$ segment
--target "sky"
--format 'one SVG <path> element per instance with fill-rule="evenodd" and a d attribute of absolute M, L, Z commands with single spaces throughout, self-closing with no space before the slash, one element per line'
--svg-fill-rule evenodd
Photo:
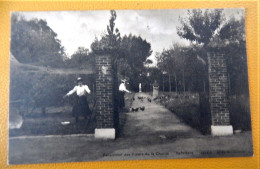
<path fill-rule="evenodd" d="M 176 27 L 180 25 L 179 20 L 179 16 L 184 17 L 187 13 L 187 9 L 176 9 L 172 10 L 116 10 L 117 16 L 115 23 L 115 26 L 119 29 L 121 36 L 132 34 L 141 37 L 151 44 L 153 52 L 150 59 L 154 60 L 155 52 L 162 52 L 163 49 L 167 49 L 172 46 L 173 43 L 179 43 L 183 45 L 188 45 L 189 41 L 180 38 L 177 34 Z M 97 11 L 70 11 L 36 12 L 20 12 L 27 19 L 37 18 L 46 20 L 48 24 L 57 34 L 59 40 L 61 40 L 61 44 L 65 47 L 65 52 L 70 56 L 80 47 L 84 47 L 90 49 L 90 44 L 94 41 L 95 37 L 100 38 L 106 31 L 106 27 L 108 24 L 110 16 L 110 10 L 102 11 L 95 10 Z M 238 9 L 225 9 L 224 12 L 227 17 L 243 15 L 245 10 L 237 8 Z"/>

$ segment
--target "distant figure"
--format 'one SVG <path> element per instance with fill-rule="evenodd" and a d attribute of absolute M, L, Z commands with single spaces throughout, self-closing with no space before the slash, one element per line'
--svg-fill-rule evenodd
<path fill-rule="evenodd" d="M 139 85 L 139 92 L 142 92 L 142 86 L 140 82 Z"/>
<path fill-rule="evenodd" d="M 88 86 L 83 84 L 83 79 L 80 77 L 78 77 L 77 80 L 78 85 L 76 86 L 63 97 L 65 98 L 75 93 L 76 93 L 77 97 L 75 105 L 73 105 L 73 115 L 75 115 L 76 121 L 77 123 L 78 121 L 78 117 L 81 113 L 85 118 L 86 119 L 90 116 L 91 112 L 88 103 L 87 98 L 87 94 L 90 94 L 91 92 Z"/>
<path fill-rule="evenodd" d="M 153 84 L 153 99 L 157 98 L 159 94 L 159 85 L 157 81 L 155 79 L 155 82 Z"/>
<path fill-rule="evenodd" d="M 121 84 L 119 86 L 119 108 L 123 108 L 125 105 L 124 97 L 125 93 L 132 93 L 130 91 L 126 89 L 126 80 L 121 80 Z"/>

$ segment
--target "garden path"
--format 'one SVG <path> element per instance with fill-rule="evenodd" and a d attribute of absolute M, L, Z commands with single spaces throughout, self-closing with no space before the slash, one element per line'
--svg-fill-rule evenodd
<path fill-rule="evenodd" d="M 131 111 L 127 114 L 126 121 L 123 132 L 125 137 L 142 136 L 153 135 L 157 137 L 163 138 L 186 137 L 194 137 L 195 135 L 200 136 L 202 135 L 196 130 L 192 128 L 183 122 L 173 113 L 167 109 L 163 106 L 156 103 L 151 99 L 151 103 L 148 98 L 153 98 L 146 93 L 141 92 L 134 95 L 135 99 L 132 104 L 132 108 L 140 108 L 137 112 L 129 110 Z M 142 106 L 146 107 L 144 111 L 140 110 Z M 142 98 L 144 99 L 139 99 Z"/>

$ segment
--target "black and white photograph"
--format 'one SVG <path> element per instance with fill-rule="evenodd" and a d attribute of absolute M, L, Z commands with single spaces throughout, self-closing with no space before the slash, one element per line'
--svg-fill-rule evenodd
<path fill-rule="evenodd" d="M 164 159 L 202 158 L 237 157 L 253 157 L 253 151 L 247 59 L 245 21 L 245 8 L 224 8 L 222 9 L 174 9 L 140 10 L 103 10 L 81 11 L 52 11 L 22 12 L 16 11 L 11 13 L 10 44 L 10 70 L 8 140 L 8 165 L 25 164 L 101 161 L 141 160 Z"/>

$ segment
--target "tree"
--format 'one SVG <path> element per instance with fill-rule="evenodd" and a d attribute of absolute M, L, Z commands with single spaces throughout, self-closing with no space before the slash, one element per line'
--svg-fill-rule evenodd
<path fill-rule="evenodd" d="M 111 15 L 107 29 L 106 34 L 102 36 L 100 40 L 96 39 L 91 45 L 92 51 L 96 54 L 111 54 L 113 61 L 113 71 L 117 80 L 117 77 L 124 77 L 130 79 L 130 85 L 132 89 L 137 90 L 137 86 L 141 78 L 141 73 L 145 70 L 144 63 L 149 56 L 150 56 L 152 52 L 150 43 L 142 39 L 139 35 L 139 37 L 132 35 L 125 36 L 121 38 L 119 30 L 115 26 L 115 21 L 117 17 L 115 10 L 110 10 Z M 139 75 L 138 78 L 135 76 Z"/>
<path fill-rule="evenodd" d="M 57 34 L 50 28 L 45 20 L 39 19 L 26 20 L 24 17 L 18 14 L 13 14 L 11 20 L 11 51 L 18 61 L 24 63 L 28 63 L 38 65 L 50 66 L 55 67 L 62 65 L 63 60 L 65 57 L 65 53 L 60 41 L 57 37 Z"/>
<path fill-rule="evenodd" d="M 180 19 L 181 26 L 177 27 L 177 34 L 181 37 L 190 41 L 201 47 L 201 50 L 204 51 L 201 56 L 196 56 L 197 58 L 203 62 L 207 63 L 206 55 L 205 51 L 211 41 L 215 39 L 218 35 L 225 20 L 222 9 L 207 9 L 203 11 L 204 10 L 198 9 L 194 9 L 192 10 L 188 10 L 188 16 L 186 17 L 180 17 L 179 21 Z"/>
<path fill-rule="evenodd" d="M 206 9 L 203 13 L 203 10 L 199 9 L 196 9 L 192 10 L 188 10 L 188 16 L 186 17 L 180 18 L 181 26 L 177 27 L 177 32 L 179 36 L 192 42 L 203 45 L 204 47 L 208 45 L 211 40 L 217 33 L 218 29 L 220 29 L 221 25 L 224 21 L 225 19 L 223 15 L 223 10 L 221 9 L 216 9 L 212 10 L 210 9 Z"/>
<path fill-rule="evenodd" d="M 157 62 L 158 67 L 162 73 L 163 79 L 160 80 L 165 81 L 166 85 L 162 81 L 163 89 L 165 88 L 172 92 L 174 88 L 176 92 L 180 92 L 193 91 L 197 92 L 201 91 L 205 91 L 206 85 L 204 82 L 207 80 L 207 70 L 204 64 L 195 57 L 196 55 L 200 55 L 201 50 L 194 45 L 190 46 L 182 46 L 176 43 L 168 49 L 164 49 L 163 53 L 157 53 L 156 57 L 158 64 Z M 168 80 L 163 77 L 167 76 Z"/>
<path fill-rule="evenodd" d="M 225 18 L 223 14 L 223 10 L 221 9 L 209 9 L 203 10 L 199 9 L 196 9 L 192 10 L 188 10 L 188 16 L 186 17 L 181 17 L 180 20 L 181 26 L 177 27 L 177 32 L 179 36 L 183 38 L 188 40 L 196 45 L 197 51 L 197 52 L 194 56 L 205 65 L 205 69 L 207 69 L 208 65 L 207 64 L 207 57 L 206 52 L 208 49 L 210 42 L 215 41 L 218 37 L 223 24 L 224 24 Z M 201 78 L 201 81 L 203 81 L 204 91 L 209 91 L 204 89 L 208 86 L 208 82 L 205 78 Z M 206 74 L 202 77 L 208 77 L 207 73 L 209 72 L 205 71 Z"/>
<path fill-rule="evenodd" d="M 124 76 L 130 79 L 130 83 L 131 89 L 138 91 L 138 83 L 146 81 L 144 78 L 147 78 L 144 72 L 145 72 L 146 68 L 144 66 L 146 62 L 148 57 L 150 56 L 152 52 L 150 43 L 143 39 L 139 36 L 138 37 L 134 35 L 131 34 L 127 36 L 126 35 L 122 38 L 120 48 L 120 53 L 123 57 L 120 59 L 119 64 L 119 71 L 120 75 Z"/>
<path fill-rule="evenodd" d="M 121 53 L 124 57 L 122 58 L 125 59 L 131 68 L 131 69 L 135 69 L 137 71 L 142 71 L 144 67 L 144 63 L 149 56 L 150 56 L 152 52 L 151 48 L 151 44 L 146 41 L 139 36 L 138 37 L 134 35 L 130 34 L 131 35 L 125 36 L 123 37 L 121 42 L 120 51 L 121 49 Z"/>
<path fill-rule="evenodd" d="M 99 54 L 105 54 L 109 53 L 112 54 L 114 61 L 116 62 L 119 56 L 119 49 L 121 40 L 120 33 L 118 28 L 115 28 L 115 21 L 117 16 L 115 11 L 111 9 L 110 14 L 111 12 L 111 16 L 109 22 L 109 23 L 107 26 L 107 31 L 105 35 L 104 34 L 100 40 L 99 40 L 96 38 L 94 42 L 91 44 L 91 48 L 94 53 Z"/>
<path fill-rule="evenodd" d="M 95 65 L 95 56 L 92 51 L 91 53 L 89 50 L 89 49 L 83 47 L 79 47 L 76 52 L 72 55 L 70 59 L 66 59 L 65 62 L 66 67 L 72 68 L 87 69 L 94 69 Z"/>
<path fill-rule="evenodd" d="M 177 82 L 176 79 L 176 65 L 174 57 L 172 55 L 172 50 L 166 50 L 164 49 L 162 53 L 157 53 L 156 57 L 158 64 L 157 64 L 159 69 L 161 70 L 163 75 L 167 73 L 168 75 L 169 88 L 169 92 L 173 91 L 172 90 L 171 81 L 171 77 L 173 74 L 175 78 L 175 82 Z M 176 92 L 177 90 L 177 84 L 176 86 Z M 164 81 L 163 84 L 164 86 Z"/>
<path fill-rule="evenodd" d="M 194 43 L 192 52 L 195 57 L 205 66 L 205 70 L 201 70 L 203 83 L 203 86 L 207 86 L 208 80 L 205 79 L 208 77 L 206 69 L 207 69 L 207 65 L 206 52 L 208 48 L 210 43 L 221 44 L 223 46 L 222 50 L 225 54 L 226 59 L 228 67 L 229 83 L 230 94 L 241 93 L 248 93 L 246 51 L 245 30 L 244 16 L 237 19 L 233 17 L 232 19 L 226 20 L 222 10 L 216 9 L 218 10 L 194 10 L 188 11 L 188 16 L 180 18 L 181 26 L 178 27 L 177 30 L 179 36 L 188 40 Z"/>
<path fill-rule="evenodd" d="M 202 56 L 204 54 L 200 46 L 195 45 L 191 45 L 185 49 L 182 55 L 186 56 L 185 57 L 184 65 L 185 73 L 185 85 L 186 90 L 196 92 L 206 92 L 207 86 L 208 76 L 207 71 L 208 73 L 208 67 L 204 65 L 207 63 L 198 56 Z M 196 56 L 198 57 L 193 57 Z"/>
<path fill-rule="evenodd" d="M 219 37 L 226 46 L 224 49 L 226 56 L 229 76 L 230 94 L 234 95 L 235 94 L 244 94 L 248 95 L 248 83 L 247 62 L 246 46 L 245 27 L 245 21 L 243 17 L 242 17 L 238 19 L 232 18 L 227 22 L 223 25 L 223 27 L 220 32 Z"/>

